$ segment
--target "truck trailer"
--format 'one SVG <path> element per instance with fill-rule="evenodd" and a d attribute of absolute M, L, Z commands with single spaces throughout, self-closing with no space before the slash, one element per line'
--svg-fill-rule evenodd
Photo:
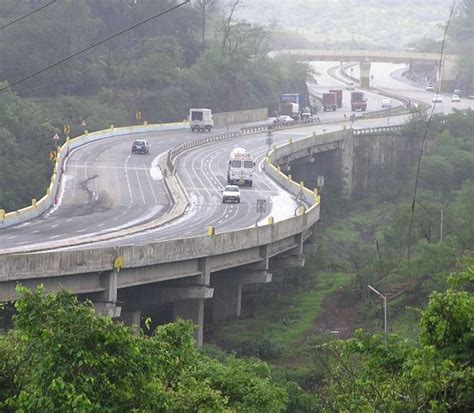
<path fill-rule="evenodd" d="M 335 93 L 336 95 L 337 104 L 338 108 L 342 108 L 343 98 L 343 93 L 342 89 L 333 89 L 328 91 L 331 93 Z"/>
<path fill-rule="evenodd" d="M 279 114 L 281 115 L 285 115 L 289 116 L 295 120 L 298 120 L 299 118 L 300 109 L 299 104 L 291 102 L 283 102 L 285 103 L 280 103 L 279 110 Z"/>
<path fill-rule="evenodd" d="M 322 98 L 324 111 L 328 111 L 331 110 L 335 111 L 337 107 L 337 97 L 335 93 L 330 92 L 328 93 L 323 93 L 323 94 Z"/>
<path fill-rule="evenodd" d="M 366 111 L 367 107 L 367 99 L 365 96 L 364 92 L 358 91 L 354 92 L 351 92 L 351 110 L 354 111 L 358 110 L 365 111 Z"/>

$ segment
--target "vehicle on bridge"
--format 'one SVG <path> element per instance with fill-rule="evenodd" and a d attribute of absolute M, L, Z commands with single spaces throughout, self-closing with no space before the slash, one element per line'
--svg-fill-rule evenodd
<path fill-rule="evenodd" d="M 250 154 L 243 148 L 234 148 L 231 153 L 228 165 L 227 180 L 227 184 L 236 184 L 252 186 L 253 182 L 253 176 L 255 168 L 255 163 Z"/>
<path fill-rule="evenodd" d="M 323 103 L 323 107 L 324 111 L 331 111 L 329 110 L 335 111 L 337 108 L 337 97 L 336 93 L 330 92 L 328 93 L 323 93 L 322 99 Z"/>
<path fill-rule="evenodd" d="M 223 203 L 230 202 L 235 202 L 240 203 L 240 190 L 238 186 L 234 185 L 227 185 L 224 189 L 223 193 L 222 202 Z"/>
<path fill-rule="evenodd" d="M 277 118 L 276 118 L 274 123 L 276 124 L 280 124 L 284 125 L 285 124 L 294 123 L 295 121 L 291 116 L 285 115 L 281 115 Z"/>
<path fill-rule="evenodd" d="M 457 102 L 457 103 L 461 101 L 461 99 L 459 95 L 455 95 L 455 93 L 451 98 L 451 102 Z"/>
<path fill-rule="evenodd" d="M 430 84 L 428 84 L 425 89 L 425 90 L 430 92 L 434 92 L 434 86 Z"/>
<path fill-rule="evenodd" d="M 432 98 L 432 102 L 435 103 L 442 103 L 442 99 L 441 95 L 437 94 Z"/>
<path fill-rule="evenodd" d="M 390 109 L 392 107 L 391 100 L 389 99 L 383 99 L 382 104 L 382 108 L 385 109 Z"/>
<path fill-rule="evenodd" d="M 132 149 L 131 150 L 132 154 L 148 154 L 149 152 L 149 146 L 150 146 L 146 140 L 135 140 L 132 145 Z"/>
<path fill-rule="evenodd" d="M 337 106 L 338 108 L 342 108 L 343 104 L 342 105 L 343 99 L 343 93 L 341 89 L 333 89 L 329 90 L 330 93 L 334 93 L 336 94 Z"/>
<path fill-rule="evenodd" d="M 283 102 L 285 103 L 280 103 L 279 109 L 280 117 L 282 116 L 286 116 L 290 117 L 294 120 L 299 120 L 300 114 L 299 115 L 300 109 L 299 104 L 291 102 Z"/>
<path fill-rule="evenodd" d="M 189 117 L 190 127 L 192 132 L 197 131 L 205 131 L 210 132 L 214 125 L 212 115 L 211 109 L 199 108 L 200 109 L 192 108 L 191 107 Z"/>
<path fill-rule="evenodd" d="M 365 111 L 366 111 L 367 107 L 367 99 L 365 96 L 364 92 L 358 91 L 354 92 L 351 92 L 351 110 L 354 111 L 358 110 Z"/>

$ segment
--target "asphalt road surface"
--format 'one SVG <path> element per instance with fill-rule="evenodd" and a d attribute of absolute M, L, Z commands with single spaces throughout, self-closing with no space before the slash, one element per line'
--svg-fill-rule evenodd
<path fill-rule="evenodd" d="M 169 206 L 169 200 L 157 162 L 159 155 L 182 142 L 197 138 L 196 134 L 184 130 L 163 132 L 145 136 L 151 144 L 150 155 L 131 155 L 131 145 L 137 135 L 114 138 L 85 146 L 74 151 L 68 160 L 58 205 L 42 217 L 14 227 L 0 230 L 0 246 L 6 248 L 27 247 L 33 249 L 48 249 L 48 242 L 77 239 L 105 233 L 155 219 L 166 212 Z M 197 147 L 183 153 L 177 158 L 177 170 L 189 197 L 190 205 L 183 216 L 159 228 L 111 240 L 94 243 L 93 246 L 102 246 L 140 244 L 160 240 L 205 235 L 208 226 L 215 226 L 217 233 L 251 227 L 257 222 L 264 223 L 271 214 L 278 221 L 292 216 L 298 205 L 293 196 L 286 192 L 262 172 L 260 167 L 268 148 L 265 134 L 257 134 Z M 244 147 L 254 156 L 257 166 L 253 187 L 241 187 L 241 204 L 222 204 L 222 190 L 226 182 L 226 171 L 230 152 L 235 147 Z M 323 133 L 350 125 L 343 117 L 351 113 L 349 91 L 344 91 L 344 108 L 335 111 L 317 114 L 322 122 L 329 122 L 302 128 L 273 132 L 274 144 L 286 143 L 290 137 L 294 140 L 306 137 L 313 133 Z M 430 100 L 430 95 L 422 89 L 407 85 L 393 78 L 390 74 L 400 69 L 400 65 L 382 64 L 372 64 L 376 86 L 412 98 Z M 340 87 L 344 85 L 327 73 L 339 63 L 323 62 L 315 64 L 318 84 L 311 86 L 313 93 L 321 93 L 333 87 Z M 353 127 L 385 126 L 387 119 L 357 120 Z M 367 92 L 369 99 L 368 110 L 380 110 L 383 96 Z M 266 199 L 267 211 L 261 217 L 256 211 L 257 199 Z M 402 124 L 405 120 L 405 116 L 391 118 L 391 124 Z M 90 248 L 92 244 L 83 244 L 69 248 L 77 249 Z M 450 110 L 452 105 L 440 106 L 439 110 Z"/>

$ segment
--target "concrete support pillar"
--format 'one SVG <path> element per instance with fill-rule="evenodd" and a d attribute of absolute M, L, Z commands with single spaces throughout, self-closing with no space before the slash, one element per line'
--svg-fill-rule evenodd
<path fill-rule="evenodd" d="M 452 92 L 457 86 L 457 81 L 458 77 L 457 70 L 457 62 L 446 57 L 442 60 L 441 65 L 438 65 L 437 77 L 439 89 L 441 91 Z"/>
<path fill-rule="evenodd" d="M 203 345 L 203 337 L 204 315 L 204 299 L 191 299 L 189 300 L 184 300 L 173 303 L 173 319 L 175 322 L 177 318 L 179 318 L 192 321 L 196 326 L 194 333 L 195 338 L 199 347 Z"/>
<path fill-rule="evenodd" d="M 212 304 L 212 315 L 213 321 L 218 321 L 234 319 L 240 317 L 241 313 L 241 301 L 242 287 L 240 283 L 227 279 L 231 276 L 226 276 L 216 280 L 213 284 L 214 288 L 214 296 Z"/>
<path fill-rule="evenodd" d="M 341 149 L 342 171 L 341 175 L 342 179 L 342 190 L 344 194 L 348 196 L 352 193 L 353 185 L 353 175 L 354 153 L 354 138 L 352 134 L 352 130 L 348 130 L 344 137 L 342 147 Z"/>
<path fill-rule="evenodd" d="M 135 332 L 137 334 L 139 333 L 141 325 L 141 311 L 139 310 L 126 310 L 122 309 L 120 317 L 120 321 L 121 321 L 126 325 L 131 327 Z"/>
<path fill-rule="evenodd" d="M 210 274 L 209 261 L 207 258 L 203 258 L 199 260 L 198 267 L 201 274 L 184 283 L 182 289 L 184 291 L 179 294 L 184 298 L 173 303 L 173 319 L 180 318 L 192 321 L 196 326 L 194 333 L 198 346 L 203 346 L 204 310 L 204 302 L 206 298 L 212 298 L 214 293 L 213 289 L 209 288 L 210 282 Z"/>
<path fill-rule="evenodd" d="M 369 62 L 361 62 L 360 65 L 360 87 L 363 89 L 370 89 L 370 71 L 371 63 Z"/>
<path fill-rule="evenodd" d="M 100 293 L 94 301 L 95 310 L 97 315 L 102 316 L 108 316 L 114 318 L 120 317 L 121 311 L 121 307 L 117 305 L 117 277 L 118 273 L 116 271 L 112 271 L 106 273 L 102 275 L 102 280 L 101 280 L 104 290 L 101 294 Z"/>
<path fill-rule="evenodd" d="M 269 283 L 272 279 L 272 274 L 266 271 L 249 269 L 244 270 L 229 272 L 214 276 L 212 282 L 212 286 L 214 289 L 214 294 L 212 302 L 212 315 L 213 321 L 218 321 L 234 319 L 240 317 L 241 313 L 241 305 L 242 289 L 243 285 L 251 284 L 255 285 L 259 283 Z"/>

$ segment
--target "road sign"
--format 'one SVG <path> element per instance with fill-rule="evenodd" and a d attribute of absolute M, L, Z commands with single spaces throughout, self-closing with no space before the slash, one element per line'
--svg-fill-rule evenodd
<path fill-rule="evenodd" d="M 319 187 L 323 187 L 324 185 L 324 176 L 317 176 L 317 186 Z"/>
<path fill-rule="evenodd" d="M 58 134 L 56 132 L 54 136 L 53 135 L 53 139 L 57 144 L 57 142 L 60 138 Z"/>
<path fill-rule="evenodd" d="M 273 140 L 272 137 L 267 137 L 266 139 L 266 143 L 269 147 L 270 146 L 273 144 Z"/>
<path fill-rule="evenodd" d="M 49 153 L 49 157 L 50 161 L 55 162 L 56 162 L 57 158 L 57 151 L 50 151 Z"/>
<path fill-rule="evenodd" d="M 64 125 L 64 126 L 63 130 L 65 134 L 69 134 L 71 130 L 70 125 L 66 125 L 68 124 Z"/>
<path fill-rule="evenodd" d="M 261 213 L 259 214 L 265 213 L 266 209 L 266 200 L 264 199 L 257 199 L 257 213 Z"/>
<path fill-rule="evenodd" d="M 141 120 L 142 118 L 142 113 L 141 111 L 137 111 L 135 115 L 136 120 Z"/>

